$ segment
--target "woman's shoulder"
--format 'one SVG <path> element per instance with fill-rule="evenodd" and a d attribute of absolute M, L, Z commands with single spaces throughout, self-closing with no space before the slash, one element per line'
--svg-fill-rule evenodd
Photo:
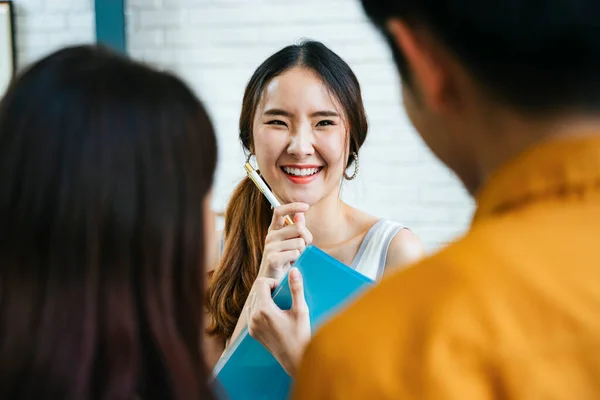
<path fill-rule="evenodd" d="M 394 236 L 391 241 L 388 249 L 386 263 L 385 267 L 386 273 L 413 263 L 425 256 L 425 250 L 422 241 L 413 231 L 406 227 L 402 227 Z"/>
<path fill-rule="evenodd" d="M 349 221 L 358 231 L 367 231 L 375 225 L 375 224 L 381 219 L 357 208 L 347 205 L 347 213 Z"/>
<path fill-rule="evenodd" d="M 425 253 L 423 244 L 419 237 L 408 227 L 399 222 L 384 218 L 379 218 L 359 209 L 351 208 L 351 215 L 355 223 L 363 226 L 367 231 L 379 227 L 386 230 L 392 236 L 388 246 L 385 267 L 385 271 L 388 272 L 398 267 L 402 267 L 412 263 L 423 257 Z"/>
<path fill-rule="evenodd" d="M 378 230 L 384 230 L 396 236 L 405 226 L 398 222 L 390 219 L 378 217 L 356 208 L 348 206 L 350 219 L 352 223 L 356 228 L 356 229 L 364 232 Z"/>

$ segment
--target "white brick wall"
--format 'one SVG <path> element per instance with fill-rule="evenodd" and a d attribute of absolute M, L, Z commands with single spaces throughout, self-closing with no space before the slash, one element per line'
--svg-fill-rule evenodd
<path fill-rule="evenodd" d="M 464 230 L 472 213 L 472 202 L 452 174 L 434 158 L 411 127 L 402 111 L 398 79 L 387 48 L 366 19 L 357 0 L 129 0 L 127 9 L 128 21 L 128 47 L 131 55 L 176 71 L 200 94 L 212 114 L 219 136 L 220 158 L 214 204 L 216 210 L 224 210 L 232 190 L 242 177 L 243 156 L 237 138 L 237 124 L 244 87 L 257 65 L 277 50 L 304 37 L 322 41 L 349 63 L 361 83 L 371 129 L 360 156 L 360 175 L 355 181 L 345 184 L 342 196 L 348 202 L 373 214 L 402 221 L 414 230 L 431 250 L 453 238 Z"/>
<path fill-rule="evenodd" d="M 12 0 L 15 6 L 16 22 L 15 20 L 17 56 L 18 67 L 22 67 L 55 50 L 66 45 L 95 42 L 94 0 Z"/>

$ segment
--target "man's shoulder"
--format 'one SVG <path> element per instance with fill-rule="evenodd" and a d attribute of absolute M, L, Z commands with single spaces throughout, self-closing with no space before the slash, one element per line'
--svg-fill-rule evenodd
<path fill-rule="evenodd" d="M 306 383 L 298 386 L 312 396 L 311 390 L 328 390 L 327 398 L 405 397 L 409 386 L 419 383 L 420 373 L 431 367 L 430 362 L 441 364 L 453 358 L 446 356 L 459 348 L 462 356 L 485 358 L 496 322 L 490 309 L 493 304 L 488 276 L 485 272 L 486 260 L 495 255 L 480 247 L 481 236 L 469 234 L 439 252 L 393 274 L 355 300 L 317 332 L 306 351 L 300 374 L 301 382 L 328 382 L 321 387 Z M 416 394 L 420 388 L 412 388 Z"/>
<path fill-rule="evenodd" d="M 470 305 L 469 299 L 479 295 L 483 289 L 482 284 L 484 280 L 476 267 L 479 263 L 476 259 L 481 257 L 470 253 L 471 240 L 469 237 L 464 237 L 434 255 L 427 257 L 414 265 L 390 275 L 379 284 L 366 292 L 326 324 L 315 336 L 315 345 L 334 356 L 345 356 L 356 353 L 357 340 L 364 342 L 369 354 L 377 353 L 376 347 L 387 350 L 414 329 L 429 329 L 448 314 L 448 307 L 452 307 L 452 312 L 468 312 Z M 350 353 L 344 349 L 353 349 Z"/>

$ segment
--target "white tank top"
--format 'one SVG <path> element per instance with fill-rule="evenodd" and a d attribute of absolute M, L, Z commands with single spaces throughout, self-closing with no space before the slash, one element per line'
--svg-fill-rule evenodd
<path fill-rule="evenodd" d="M 396 222 L 385 219 L 379 219 L 369 230 L 365 236 L 350 266 L 352 268 L 371 279 L 378 281 L 381 279 L 385 270 L 388 249 L 393 238 L 404 226 Z M 221 238 L 221 242 L 219 254 L 219 258 L 222 253 L 224 245 L 223 235 Z"/>
<path fill-rule="evenodd" d="M 370 228 L 362 242 L 356 255 L 350 267 L 356 270 L 366 276 L 376 281 L 381 279 L 385 270 L 388 249 L 393 238 L 404 226 L 396 222 L 384 219 L 380 219 Z"/>

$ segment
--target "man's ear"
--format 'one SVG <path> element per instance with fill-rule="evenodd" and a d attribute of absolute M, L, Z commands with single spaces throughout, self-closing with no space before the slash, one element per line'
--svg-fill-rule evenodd
<path fill-rule="evenodd" d="M 404 21 L 399 19 L 392 19 L 387 22 L 386 26 L 391 38 L 396 46 L 405 57 L 411 77 L 411 83 L 415 86 L 415 90 L 419 95 L 419 100 L 429 108 L 434 110 L 438 110 L 444 106 L 444 101 L 445 79 L 444 72 L 436 56 L 436 49 L 434 43 L 430 41 L 426 31 L 423 29 L 413 28 Z"/>

